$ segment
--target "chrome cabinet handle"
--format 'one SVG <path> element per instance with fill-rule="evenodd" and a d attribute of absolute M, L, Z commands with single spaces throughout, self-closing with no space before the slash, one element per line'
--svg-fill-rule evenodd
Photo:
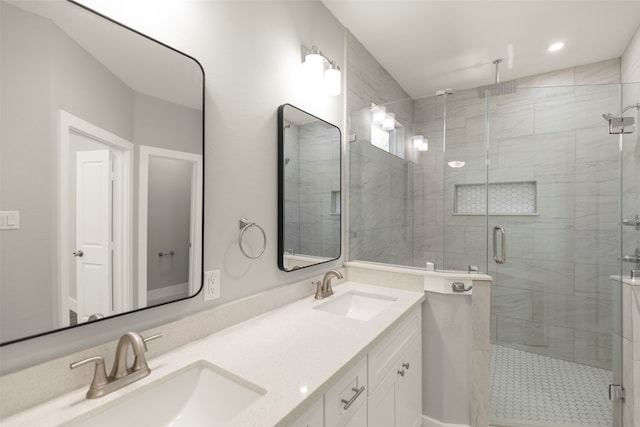
<path fill-rule="evenodd" d="M 350 407 L 365 389 L 365 388 L 366 387 L 362 386 L 358 389 L 359 388 L 352 388 L 352 389 L 355 393 L 348 401 L 344 399 L 341 399 L 341 401 L 344 405 L 343 409 L 346 410 Z"/>
<path fill-rule="evenodd" d="M 404 377 L 405 373 L 405 371 L 403 370 L 398 370 L 397 373 L 398 374 L 402 377 Z"/>
<path fill-rule="evenodd" d="M 84 255 L 82 250 L 78 250 L 73 252 L 73 255 L 77 257 L 82 257 Z"/>
<path fill-rule="evenodd" d="M 407 362 L 408 363 L 404 363 L 402 364 L 403 368 L 407 369 L 408 370 L 410 366 L 411 365 Z"/>
<path fill-rule="evenodd" d="M 495 226 L 493 230 L 493 257 L 495 262 L 499 264 L 504 264 L 506 261 L 506 233 L 504 228 L 500 226 Z M 497 245 L 498 247 L 497 239 L 498 231 L 501 235 L 501 254 L 502 255 L 498 256 L 497 252 Z"/>

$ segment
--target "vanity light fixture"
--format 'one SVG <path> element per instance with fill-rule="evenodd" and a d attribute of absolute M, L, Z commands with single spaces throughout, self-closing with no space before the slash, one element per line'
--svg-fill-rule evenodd
<path fill-rule="evenodd" d="M 318 89 L 323 88 L 326 94 L 330 96 L 338 96 L 341 92 L 341 73 L 340 68 L 335 62 L 327 57 L 314 45 L 310 50 L 302 46 L 302 49 L 305 53 L 303 61 L 303 67 L 309 83 L 313 88 Z"/>
<path fill-rule="evenodd" d="M 448 162 L 448 166 L 452 168 L 461 168 L 467 164 L 463 161 L 459 160 L 454 160 L 456 161 L 452 161 Z"/>
<path fill-rule="evenodd" d="M 414 148 L 419 148 L 423 145 L 424 141 L 424 139 L 423 135 L 415 135 L 413 138 L 413 144 Z"/>
<path fill-rule="evenodd" d="M 551 52 L 555 52 L 561 50 L 563 47 L 564 49 L 565 43 L 563 42 L 555 42 L 548 47 L 548 51 Z"/>
<path fill-rule="evenodd" d="M 424 139 L 421 144 L 421 145 L 417 147 L 419 152 L 424 152 L 428 151 L 428 140 L 429 139 L 425 138 Z"/>
<path fill-rule="evenodd" d="M 341 74 L 340 67 L 336 65 L 334 61 L 329 61 L 328 68 L 324 72 L 324 82 L 326 94 L 329 96 L 338 96 L 341 92 Z"/>
<path fill-rule="evenodd" d="M 372 124 L 380 126 L 384 122 L 386 115 L 386 108 L 383 106 L 373 105 L 373 106 L 370 111 L 371 111 L 372 115 Z"/>
<path fill-rule="evenodd" d="M 395 129 L 395 114 L 393 113 L 387 113 L 383 121 L 381 126 L 383 130 L 390 131 L 394 129 Z"/>

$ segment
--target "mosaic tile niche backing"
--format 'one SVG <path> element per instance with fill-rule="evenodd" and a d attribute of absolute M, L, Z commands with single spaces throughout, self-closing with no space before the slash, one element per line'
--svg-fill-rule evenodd
<path fill-rule="evenodd" d="M 536 202 L 536 181 L 529 182 L 518 182 L 490 183 L 488 192 L 489 210 L 489 215 L 534 215 L 537 213 Z M 485 215 L 485 184 L 460 184 L 455 186 L 455 199 L 454 214 L 463 215 Z"/>

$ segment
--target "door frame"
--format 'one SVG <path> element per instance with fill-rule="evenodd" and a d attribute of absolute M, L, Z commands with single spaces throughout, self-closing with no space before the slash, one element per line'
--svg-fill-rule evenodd
<path fill-rule="evenodd" d="M 154 157 L 186 161 L 192 163 L 191 187 L 189 269 L 188 288 L 188 296 L 194 295 L 199 289 L 201 284 L 201 251 L 202 219 L 202 205 L 203 155 L 143 145 L 139 146 L 139 181 L 138 214 L 138 261 L 137 308 L 147 307 L 147 244 L 148 210 L 148 180 L 149 158 Z"/>
<path fill-rule="evenodd" d="M 58 134 L 59 152 L 59 176 L 58 189 L 60 201 L 58 223 L 58 264 L 59 268 L 58 279 L 58 322 L 61 327 L 70 326 L 69 313 L 72 305 L 69 296 L 70 282 L 69 265 L 74 243 L 69 237 L 71 228 L 69 217 L 70 210 L 76 208 L 70 205 L 70 176 L 69 171 L 71 166 L 69 158 L 72 132 L 82 134 L 107 146 L 114 153 L 113 172 L 113 185 L 112 262 L 112 312 L 105 315 L 126 311 L 132 309 L 132 296 L 133 196 L 132 185 L 134 144 L 93 124 L 60 109 Z"/>

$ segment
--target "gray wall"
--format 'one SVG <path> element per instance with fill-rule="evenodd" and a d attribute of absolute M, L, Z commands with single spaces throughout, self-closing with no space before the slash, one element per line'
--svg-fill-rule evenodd
<path fill-rule="evenodd" d="M 180 160 L 161 158 L 150 156 L 149 162 L 148 205 L 147 272 L 147 291 L 157 290 L 164 287 L 188 283 L 189 275 L 189 249 L 190 235 L 192 163 Z M 174 250 L 174 255 L 159 257 L 159 253 L 166 253 Z"/>
<path fill-rule="evenodd" d="M 1 15 L 2 47 L 2 124 L 0 205 L 2 210 L 19 210 L 21 217 L 21 230 L 2 231 L 0 252 L 2 269 L 0 273 L 0 334 L 2 341 L 37 333 L 57 325 L 57 289 L 50 284 L 57 283 L 57 238 L 58 208 L 56 183 L 58 179 L 57 153 L 58 110 L 62 109 L 129 139 L 133 136 L 133 93 L 54 25 L 3 3 Z M 14 84 L 21 79 L 29 83 L 25 86 Z M 79 69 L 90 69 L 89 73 L 78 73 Z M 39 43 L 43 39 L 49 42 L 45 45 Z M 28 50 L 32 55 L 22 54 Z"/>
<path fill-rule="evenodd" d="M 204 269 L 221 269 L 221 299 L 204 304 L 201 297 L 164 306 L 0 348 L 3 373 L 115 338 L 124 332 L 158 325 L 207 308 L 282 285 L 300 281 L 327 269 L 340 266 L 343 260 L 290 273 L 282 272 L 277 268 L 277 107 L 287 101 L 344 129 L 343 97 L 316 97 L 302 83 L 300 46 L 318 45 L 327 55 L 341 64 L 345 63 L 345 30 L 320 2 L 309 2 L 170 2 L 159 4 L 134 3 L 125 10 L 112 2 L 99 4 L 99 10 L 123 23 L 198 59 L 206 72 L 205 166 Z M 261 258 L 251 261 L 242 255 L 238 246 L 238 219 L 244 216 L 265 228 L 269 244 Z"/>

